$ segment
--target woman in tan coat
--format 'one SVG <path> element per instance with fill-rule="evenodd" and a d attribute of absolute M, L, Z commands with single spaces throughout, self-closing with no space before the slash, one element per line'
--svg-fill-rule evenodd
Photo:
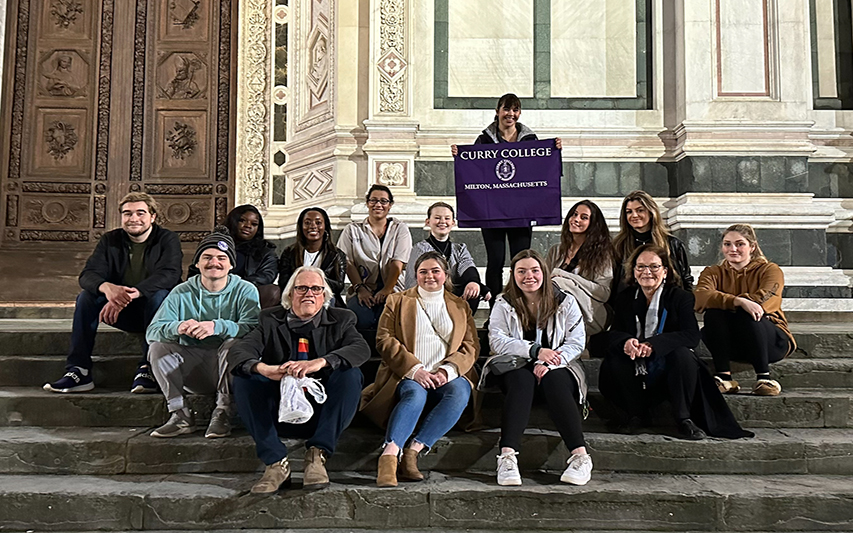
<path fill-rule="evenodd" d="M 796 343 L 781 309 L 784 275 L 779 266 L 767 260 L 759 247 L 753 228 L 745 224 L 735 224 L 725 230 L 722 240 L 723 262 L 704 269 L 694 290 L 696 311 L 704 313 L 704 326 L 702 336 L 713 357 L 716 374 L 715 379 L 721 393 L 736 393 L 740 389 L 738 382 L 731 378 L 730 360 L 752 363 L 757 377 L 752 393 L 763 396 L 775 396 L 781 392 L 781 385 L 770 377 L 769 364 L 780 360 L 796 350 Z"/>
<path fill-rule="evenodd" d="M 469 304 L 448 291 L 448 264 L 442 254 L 431 250 L 420 256 L 414 264 L 418 286 L 389 296 L 378 325 L 376 346 L 383 359 L 374 382 L 363 390 L 360 410 L 380 427 L 387 427 L 383 452 L 379 459 L 377 481 L 380 487 L 396 486 L 398 478 L 418 482 L 424 478 L 417 468 L 418 455 L 424 448 L 428 449 L 457 423 L 468 402 L 477 377 L 473 367 L 479 351 L 479 343 Z M 423 414 L 423 422 L 415 433 L 416 425 Z M 398 470 L 398 458 L 402 449 L 402 459 Z"/>

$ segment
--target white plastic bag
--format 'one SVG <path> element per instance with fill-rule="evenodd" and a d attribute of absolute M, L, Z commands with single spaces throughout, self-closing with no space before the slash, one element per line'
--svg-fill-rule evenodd
<path fill-rule="evenodd" d="M 279 421 L 283 423 L 298 424 L 305 423 L 310 420 L 314 413 L 313 407 L 305 395 L 305 391 L 311 394 L 317 403 L 321 404 L 325 402 L 327 397 L 324 387 L 317 379 L 306 377 L 298 379 L 291 376 L 285 376 L 281 381 L 281 398 L 279 408 Z"/>

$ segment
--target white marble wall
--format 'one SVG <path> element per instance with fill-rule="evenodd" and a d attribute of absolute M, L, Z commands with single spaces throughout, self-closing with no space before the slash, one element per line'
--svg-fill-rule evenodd
<path fill-rule="evenodd" d="M 512 92 L 521 97 L 533 97 L 533 0 L 465 0 L 449 2 L 448 25 L 448 95 L 452 97 L 488 97 Z"/>
<path fill-rule="evenodd" d="M 815 0 L 815 11 L 818 75 L 818 97 L 837 98 L 837 88 L 835 42 L 835 30 L 833 20 L 833 0 Z"/>
<path fill-rule="evenodd" d="M 765 95 L 770 96 L 768 81 L 770 64 L 768 55 L 769 23 L 766 10 L 767 0 L 717 0 L 715 16 L 718 24 L 717 33 L 719 40 L 717 44 L 717 90 L 719 95 L 741 96 L 745 95 L 756 96 Z"/>
<path fill-rule="evenodd" d="M 551 97 L 560 98 L 636 97 L 636 4 L 635 0 L 571 0 L 551 3 Z"/>

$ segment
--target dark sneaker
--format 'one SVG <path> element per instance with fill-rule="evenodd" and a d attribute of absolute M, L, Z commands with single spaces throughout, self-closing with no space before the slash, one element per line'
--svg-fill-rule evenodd
<path fill-rule="evenodd" d="M 192 416 L 185 415 L 181 409 L 173 413 L 167 423 L 156 429 L 150 434 L 152 437 L 165 438 L 175 437 L 180 435 L 194 432 L 196 428 Z"/>
<path fill-rule="evenodd" d="M 679 433 L 684 439 L 691 440 L 702 440 L 707 437 L 706 433 L 700 428 L 689 418 L 680 422 L 678 426 Z"/>
<path fill-rule="evenodd" d="M 131 393 L 143 394 L 148 393 L 155 393 L 159 391 L 159 387 L 154 378 L 148 365 L 139 365 L 131 387 Z"/>
<path fill-rule="evenodd" d="M 53 383 L 47 383 L 42 387 L 46 391 L 61 393 L 82 392 L 93 390 L 94 386 L 91 374 L 91 370 L 78 367 L 73 367 L 60 379 Z"/>
<path fill-rule="evenodd" d="M 231 416 L 229 411 L 222 407 L 216 407 L 211 416 L 211 420 L 205 434 L 205 438 L 220 438 L 229 436 L 231 433 Z"/>

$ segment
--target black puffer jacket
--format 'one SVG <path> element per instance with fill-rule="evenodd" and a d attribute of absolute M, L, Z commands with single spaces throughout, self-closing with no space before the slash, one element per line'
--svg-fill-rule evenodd
<path fill-rule="evenodd" d="M 144 297 L 149 297 L 159 290 L 171 290 L 181 281 L 182 265 L 182 251 L 178 234 L 152 223 L 152 229 L 145 248 L 143 261 L 146 273 L 146 277 L 136 287 Z M 128 265 L 131 240 L 123 228 L 118 228 L 103 235 L 79 276 L 79 283 L 82 289 L 98 295 L 100 285 L 105 282 L 121 285 L 125 271 Z"/>

